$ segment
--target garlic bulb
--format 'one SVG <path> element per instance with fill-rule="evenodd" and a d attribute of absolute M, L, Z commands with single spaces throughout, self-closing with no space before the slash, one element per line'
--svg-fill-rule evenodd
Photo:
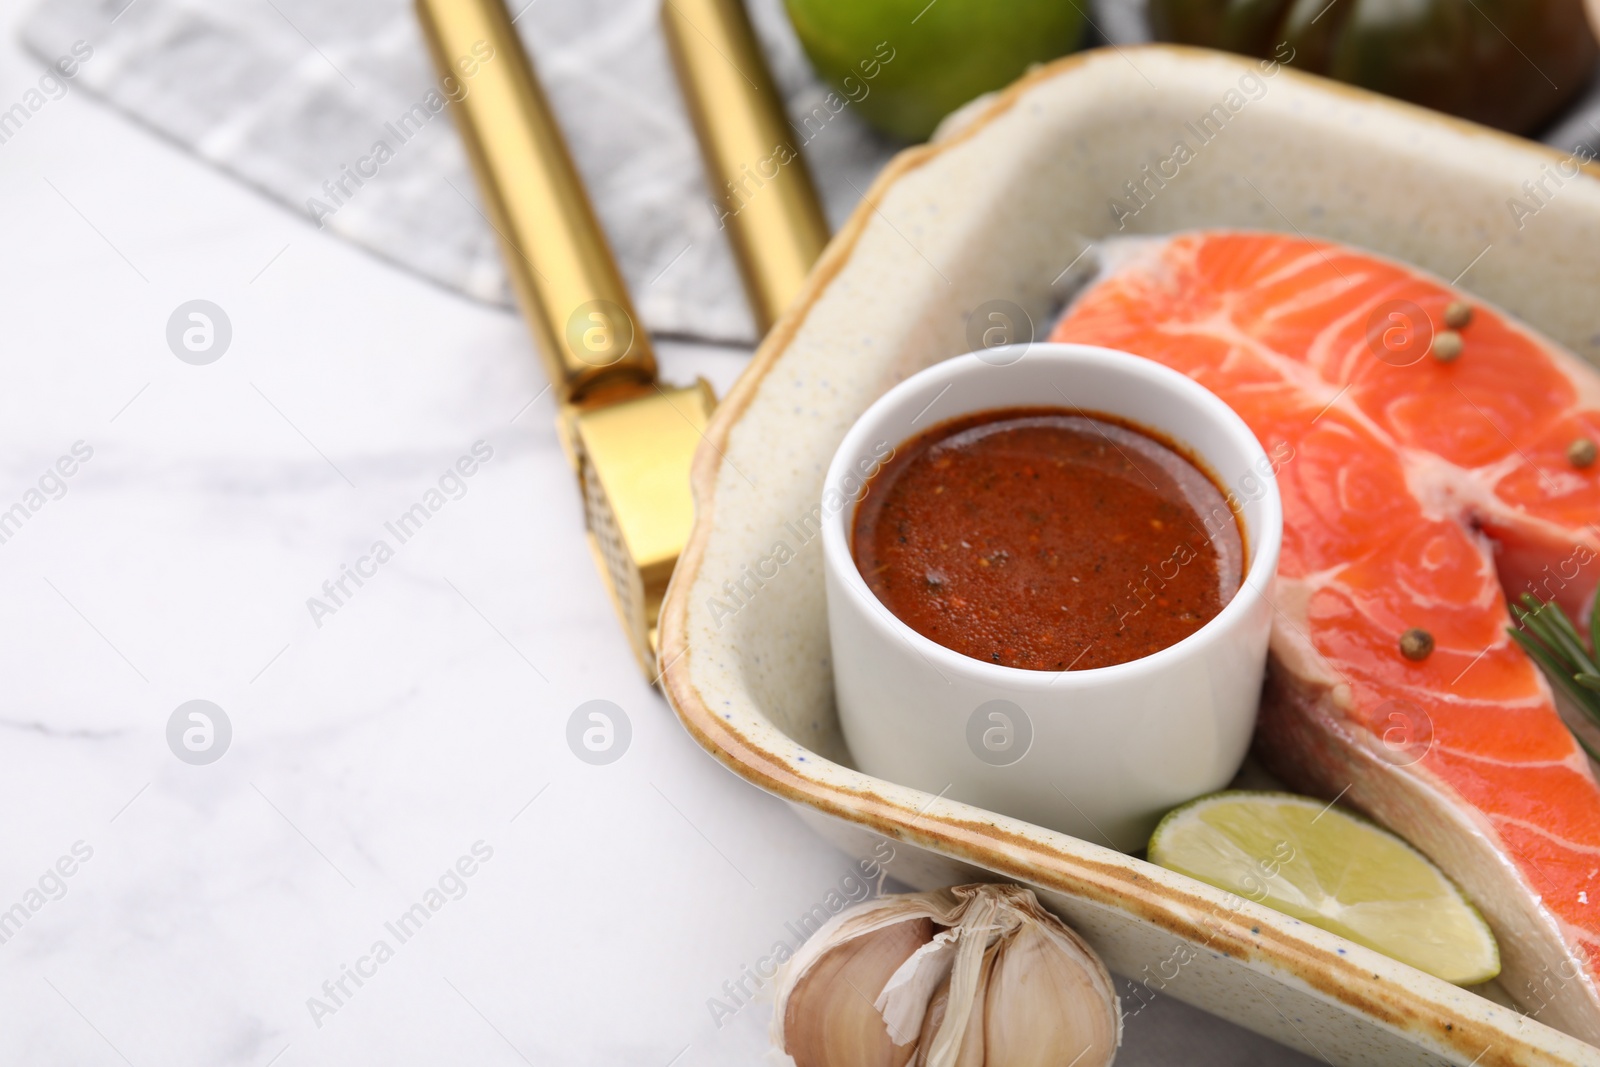
<path fill-rule="evenodd" d="M 1111 1063 L 1121 1039 L 1121 1018 L 1111 978 L 1100 960 L 1082 939 L 1040 906 L 1031 890 L 1015 885 L 977 884 L 866 901 L 829 921 L 784 966 L 778 976 L 772 1040 L 801 1067 L 1061 1067 L 1100 1067 Z"/>

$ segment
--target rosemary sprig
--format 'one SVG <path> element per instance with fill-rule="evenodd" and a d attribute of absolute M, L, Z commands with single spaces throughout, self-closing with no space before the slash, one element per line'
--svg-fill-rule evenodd
<path fill-rule="evenodd" d="M 1530 594 L 1522 594 L 1523 606 L 1511 605 L 1518 626 L 1509 628 L 1510 634 L 1542 668 L 1553 684 L 1563 691 L 1591 722 L 1600 728 L 1600 665 L 1595 657 L 1600 648 L 1600 589 L 1596 589 L 1596 603 L 1591 610 L 1589 648 L 1585 648 L 1583 637 L 1561 607 L 1553 601 L 1545 602 Z M 1574 729 L 1574 736 L 1592 759 L 1600 761 L 1600 754 Z"/>

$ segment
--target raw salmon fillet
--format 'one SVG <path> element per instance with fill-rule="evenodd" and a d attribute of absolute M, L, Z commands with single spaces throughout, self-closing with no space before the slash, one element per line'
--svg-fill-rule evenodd
<path fill-rule="evenodd" d="M 1476 301 L 1459 359 L 1445 363 L 1426 353 L 1429 324 L 1441 330 L 1446 306 L 1467 297 L 1415 269 L 1335 244 L 1266 233 L 1204 232 L 1125 242 L 1108 250 L 1103 275 L 1071 305 L 1051 338 L 1122 349 L 1174 367 L 1217 393 L 1251 425 L 1276 468 L 1286 518 L 1268 677 L 1256 750 L 1291 786 L 1356 806 L 1403 835 L 1453 876 L 1489 919 L 1503 951 L 1502 986 L 1530 1015 L 1593 1043 L 1600 1041 L 1600 789 L 1536 665 L 1509 637 L 1507 598 L 1530 590 L 1579 614 L 1600 578 L 1600 465 L 1580 470 L 1566 457 L 1569 444 L 1581 436 L 1600 441 L 1600 372 L 1505 316 Z M 1399 636 L 1413 626 L 1432 633 L 1436 649 L 1420 662 L 1401 656 Z"/>

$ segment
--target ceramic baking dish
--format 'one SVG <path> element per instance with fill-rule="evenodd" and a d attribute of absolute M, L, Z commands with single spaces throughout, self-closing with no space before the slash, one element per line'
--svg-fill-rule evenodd
<path fill-rule="evenodd" d="M 1330 236 L 1412 262 L 1500 304 L 1594 362 L 1600 343 L 1589 289 L 1600 275 L 1600 180 L 1568 177 L 1532 201 L 1522 186 L 1558 169 L 1559 157 L 1541 147 L 1283 69 L 1265 77 L 1253 61 L 1174 47 L 1091 51 L 1038 70 L 1005 92 L 958 115 L 934 144 L 904 152 L 883 172 L 708 427 L 693 474 L 698 518 L 661 615 L 665 690 L 690 734 L 740 776 L 792 802 L 822 834 L 864 857 L 881 835 L 894 841 L 893 875 L 918 888 L 999 877 L 1026 883 L 1094 945 L 1117 973 L 1127 1012 L 1154 988 L 1335 1064 L 1600 1064 L 1600 1051 L 1504 1007 L 1278 913 L 1099 845 L 853 771 L 833 707 L 819 540 L 809 522 L 830 457 L 852 421 L 889 386 L 928 364 L 969 350 L 968 318 L 985 301 L 1007 300 L 1027 310 L 1042 337 L 1094 242 L 1107 236 L 1222 225 Z M 1192 127 L 1201 133 L 1198 151 L 1162 183 L 1145 180 Z M 795 552 L 792 561 L 773 563 L 778 540 Z"/>

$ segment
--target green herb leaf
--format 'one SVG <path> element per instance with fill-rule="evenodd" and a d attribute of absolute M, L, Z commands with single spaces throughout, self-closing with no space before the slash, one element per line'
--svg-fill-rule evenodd
<path fill-rule="evenodd" d="M 1553 601 L 1548 603 L 1541 603 L 1531 596 L 1525 594 L 1525 599 L 1538 606 L 1524 618 L 1534 626 L 1542 641 L 1564 661 L 1571 664 L 1573 673 L 1586 668 L 1593 668 L 1593 663 L 1576 629 L 1561 607 Z"/>
<path fill-rule="evenodd" d="M 1600 699 L 1586 690 L 1577 686 L 1573 680 L 1574 674 L 1566 668 L 1547 648 L 1513 630 L 1512 635 L 1541 667 L 1554 685 L 1565 693 L 1596 725 L 1600 727 Z"/>
<path fill-rule="evenodd" d="M 1600 670 L 1593 651 L 1584 647 L 1583 638 L 1560 606 L 1554 602 L 1542 602 L 1530 594 L 1523 594 L 1523 607 L 1512 603 L 1511 610 L 1517 625 L 1507 629 L 1511 636 L 1542 668 L 1552 685 L 1565 693 L 1590 720 L 1600 726 Z M 1597 590 L 1596 603 L 1591 619 L 1591 641 L 1594 647 L 1600 647 L 1600 590 Z M 1593 759 L 1600 760 L 1593 747 L 1574 731 L 1574 738 Z"/>
<path fill-rule="evenodd" d="M 1600 655 L 1600 586 L 1597 586 L 1595 598 L 1591 606 L 1590 635 L 1591 647 L 1596 655 Z"/>

